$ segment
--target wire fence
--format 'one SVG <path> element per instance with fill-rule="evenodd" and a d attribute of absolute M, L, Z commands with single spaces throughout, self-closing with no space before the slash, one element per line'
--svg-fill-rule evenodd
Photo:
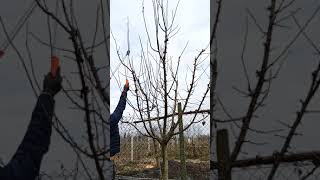
<path fill-rule="evenodd" d="M 126 123 L 119 123 L 121 142 L 121 148 L 120 152 L 115 159 L 115 162 L 118 175 L 122 175 L 139 177 L 158 178 L 160 175 L 161 151 L 160 144 L 154 139 L 141 135 L 133 126 Z M 209 133 L 209 117 L 196 121 L 184 132 L 184 140 L 187 170 L 187 174 L 192 179 L 209 179 L 209 174 L 210 170 L 209 165 L 210 154 Z M 168 152 L 169 178 L 176 179 L 180 177 L 180 156 L 179 135 L 175 135 L 169 142 L 167 148 Z M 193 115 L 184 115 L 183 118 L 185 125 L 189 124 L 192 120 Z M 136 126 L 139 130 L 143 130 L 143 124 L 141 123 Z"/>

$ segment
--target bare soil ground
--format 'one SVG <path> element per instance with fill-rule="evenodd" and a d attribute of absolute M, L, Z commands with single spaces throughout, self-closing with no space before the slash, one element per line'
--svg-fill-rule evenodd
<path fill-rule="evenodd" d="M 141 178 L 155 178 L 155 179 L 159 178 L 160 174 L 160 169 L 156 167 L 156 163 L 151 161 L 146 161 L 144 162 L 129 162 L 126 164 L 118 165 L 117 168 L 117 173 L 119 176 L 123 176 Z M 190 179 L 199 180 L 205 180 L 209 179 L 209 162 L 202 161 L 198 160 L 188 160 L 187 163 L 187 172 Z M 180 175 L 180 162 L 176 160 L 169 160 L 169 178 L 172 179 L 179 179 Z"/>

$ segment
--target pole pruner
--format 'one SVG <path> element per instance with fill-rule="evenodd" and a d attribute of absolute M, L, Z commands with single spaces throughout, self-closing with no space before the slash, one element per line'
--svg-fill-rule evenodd
<path fill-rule="evenodd" d="M 53 40 L 50 40 L 51 50 L 51 64 L 50 71 L 53 78 L 55 78 L 57 73 L 57 71 L 60 65 L 60 61 L 57 55 L 56 54 L 55 47 L 57 39 L 57 22 L 54 22 L 53 39 Z M 55 13 L 56 17 L 58 15 L 59 1 L 56 2 L 56 8 Z M 50 39 L 51 39 L 51 35 L 50 34 Z M 51 32 L 50 30 L 49 32 Z M 50 26 L 49 27 L 50 29 Z"/>

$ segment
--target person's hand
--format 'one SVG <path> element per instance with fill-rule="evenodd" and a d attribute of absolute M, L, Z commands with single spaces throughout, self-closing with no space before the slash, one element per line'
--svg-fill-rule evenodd
<path fill-rule="evenodd" d="M 129 89 L 129 82 L 126 78 L 126 82 L 124 86 L 124 91 L 126 91 L 126 93 Z"/>
<path fill-rule="evenodd" d="M 122 96 L 126 96 L 127 92 L 129 89 L 129 82 L 126 78 L 126 83 L 125 84 L 122 92 Z"/>
<path fill-rule="evenodd" d="M 1 59 L 3 55 L 4 57 L 4 51 L 0 50 L 0 57 Z"/>
<path fill-rule="evenodd" d="M 46 76 L 43 82 L 43 92 L 52 95 L 50 96 L 55 96 L 62 88 L 61 82 L 62 84 L 62 78 L 60 72 L 60 66 L 57 70 L 56 76 L 54 77 L 53 77 L 50 71 Z"/>

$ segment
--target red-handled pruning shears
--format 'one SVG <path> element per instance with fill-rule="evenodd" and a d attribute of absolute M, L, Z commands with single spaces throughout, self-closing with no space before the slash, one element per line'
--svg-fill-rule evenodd
<path fill-rule="evenodd" d="M 52 56 L 51 59 L 51 71 L 50 71 L 53 78 L 55 78 L 57 73 L 57 71 L 59 67 L 59 58 L 56 56 Z"/>

